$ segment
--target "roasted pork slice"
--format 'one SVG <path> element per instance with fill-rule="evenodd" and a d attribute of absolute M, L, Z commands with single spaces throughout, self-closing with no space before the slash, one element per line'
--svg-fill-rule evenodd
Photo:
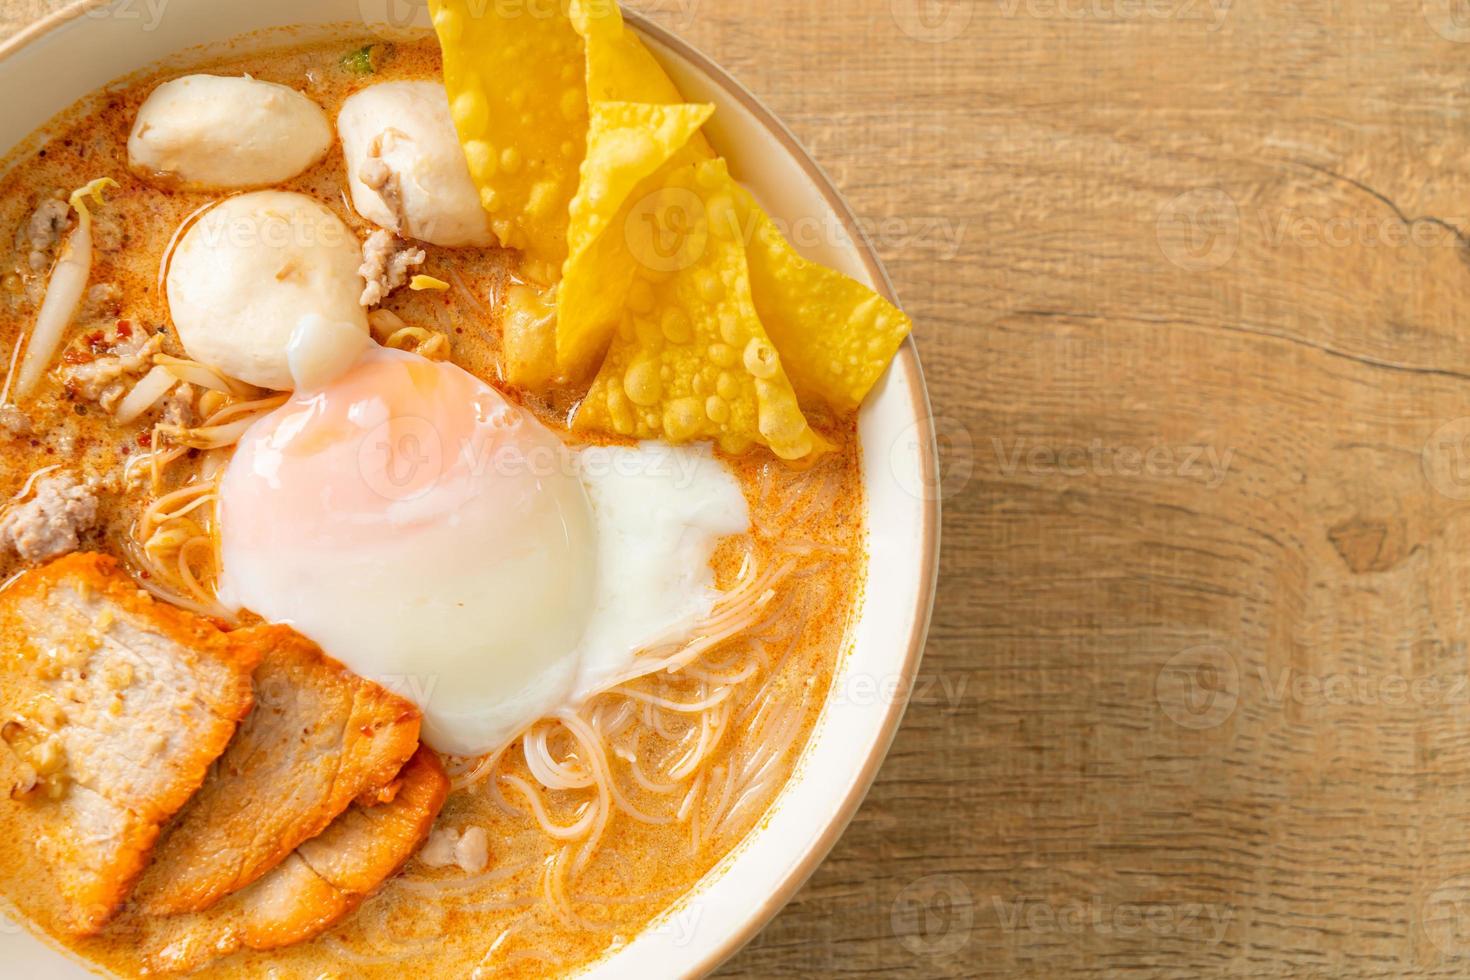
<path fill-rule="evenodd" d="M 347 916 L 397 872 L 425 840 L 447 796 L 450 784 L 435 754 L 422 747 L 401 773 L 389 802 L 359 800 L 318 836 L 307 841 L 261 879 L 203 912 L 173 917 L 138 917 L 138 940 L 150 968 L 158 972 L 192 971 L 242 948 L 266 951 L 310 940 Z"/>
<path fill-rule="evenodd" d="M 137 901 L 148 913 L 170 915 L 201 911 L 260 878 L 308 840 L 321 833 L 355 798 L 389 784 L 419 746 L 420 714 L 416 706 L 346 669 L 305 638 L 283 626 L 245 630 L 268 650 L 255 675 L 256 706 L 196 796 L 165 831 L 151 865 L 138 885 Z"/>
<path fill-rule="evenodd" d="M 75 553 L 22 576 L 0 594 L 0 736 L 6 744 L 0 770 L 8 781 L 10 806 L 27 808 L 5 823 L 33 835 L 34 854 L 49 871 L 60 900 L 57 927 L 82 935 L 98 932 L 128 896 L 158 838 L 161 828 L 204 782 L 210 765 L 222 754 L 252 704 L 251 674 L 263 653 L 255 638 L 222 632 L 206 620 L 153 600 L 110 557 Z M 25 847 L 20 839 L 6 839 L 1 847 Z"/>

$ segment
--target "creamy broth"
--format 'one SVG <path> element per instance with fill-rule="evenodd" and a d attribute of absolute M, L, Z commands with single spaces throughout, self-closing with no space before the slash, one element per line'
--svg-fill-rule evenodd
<path fill-rule="evenodd" d="M 600 697 L 592 708 L 608 733 L 612 777 L 624 798 L 595 821 L 596 789 L 543 791 L 519 740 L 497 760 L 445 759 L 455 786 L 437 826 L 487 831 L 489 868 L 478 876 L 413 860 L 352 916 L 313 941 L 275 952 L 237 954 L 208 967 L 209 976 L 271 977 L 536 976 L 574 970 L 625 944 L 689 893 L 755 827 L 791 772 L 826 696 L 860 592 L 863 536 L 858 443 L 852 422 L 827 423 L 821 429 L 839 448 L 806 468 L 791 467 L 763 451 L 725 460 L 739 479 L 751 509 L 752 535 L 724 541 L 715 560 L 720 588 L 736 588 L 753 571 L 769 596 L 753 626 L 702 654 L 688 669 Z M 159 188 L 128 173 L 125 142 L 138 106 L 155 85 L 186 70 L 249 75 L 300 89 L 334 117 L 346 96 L 378 80 L 438 78 L 439 50 L 431 36 L 379 49 L 376 74 L 361 76 L 343 66 L 343 56 L 377 38 L 347 36 L 223 58 L 218 52 L 128 80 L 50 124 L 44 148 L 20 150 L 0 187 L 0 223 L 18 230 L 42 200 L 107 175 L 121 184 L 95 212 L 97 251 L 90 282 L 117 287 L 93 290 L 67 334 L 66 349 L 122 322 L 165 330 L 164 350 L 182 355 L 169 325 L 159 270 L 175 232 L 196 210 L 220 196 Z M 25 407 L 34 424 L 31 434 L 0 434 L 0 495 L 17 494 L 35 471 L 61 464 L 94 477 L 102 486 L 102 527 L 82 545 L 123 557 L 144 499 L 122 478 L 128 461 L 149 450 L 150 422 L 119 425 L 95 404 L 69 394 L 53 372 Z M 502 389 L 498 322 L 502 298 L 517 273 L 513 252 L 430 247 L 426 270 L 453 283 L 450 291 L 397 291 L 383 305 L 409 323 L 443 332 L 451 340 L 453 362 Z M 20 913 L 75 952 L 125 977 L 144 974 L 137 946 L 139 914 L 128 908 L 98 937 L 78 942 L 55 929 L 54 891 L 29 857 L 26 807 L 0 804 L 0 887 Z M 34 318 L 48 272 L 31 268 L 20 237 L 0 249 L 1 356 L 7 363 Z M 281 187 L 306 193 L 327 204 L 363 237 L 372 229 L 347 204 L 340 146 L 322 162 Z M 549 403 L 509 391 L 571 442 L 565 423 L 578 392 L 564 391 Z M 563 728 L 548 727 L 546 755 L 581 765 L 588 753 Z M 595 823 L 596 830 L 562 841 L 547 834 L 519 783 L 533 786 L 545 820 L 560 828 Z M 171 487 L 196 475 L 204 454 L 194 453 L 169 471 Z M 0 560 L 0 578 L 15 575 L 24 566 L 10 556 Z M 13 762 L 0 752 L 0 779 Z"/>

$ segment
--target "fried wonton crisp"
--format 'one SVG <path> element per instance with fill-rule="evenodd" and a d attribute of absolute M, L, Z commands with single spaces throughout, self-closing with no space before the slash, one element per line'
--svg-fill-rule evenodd
<path fill-rule="evenodd" d="M 784 459 L 802 459 L 828 446 L 808 425 L 777 353 L 755 312 L 733 193 L 735 187 L 722 160 L 712 160 L 675 169 L 648 205 L 647 237 L 639 239 L 630 231 L 630 249 L 639 263 L 623 316 L 602 366 L 574 420 L 575 427 L 679 443 L 710 438 L 726 451 L 739 454 L 760 443 Z"/>
<path fill-rule="evenodd" d="M 542 291 L 521 283 L 508 289 L 502 316 L 502 347 L 506 380 L 512 384 L 531 391 L 545 391 L 556 379 L 556 303 L 557 287 Z"/>
<path fill-rule="evenodd" d="M 568 206 L 576 191 L 586 142 L 587 104 L 583 43 L 559 4 L 519 5 L 510 13 L 501 5 L 462 0 L 430 0 L 430 8 L 443 53 L 445 82 L 453 119 L 473 178 L 499 242 L 526 254 L 525 273 L 547 285 L 554 282 L 567 255 Z"/>
<path fill-rule="evenodd" d="M 759 318 L 782 356 L 786 372 L 804 402 L 817 398 L 842 414 L 856 410 L 887 367 L 913 326 L 909 317 L 865 285 L 798 255 L 748 191 L 735 185 L 733 198 L 748 244 L 748 260 L 752 292 Z"/>
<path fill-rule="evenodd" d="M 627 27 L 615 0 L 573 0 L 570 11 L 573 26 L 585 42 L 587 66 L 586 73 L 587 92 L 590 104 L 606 101 L 664 104 L 680 103 L 686 101 L 672 80 L 634 32 Z M 697 162 L 716 156 L 702 133 L 694 133 L 688 143 L 681 162 Z"/>
<path fill-rule="evenodd" d="M 570 254 L 558 296 L 556 338 L 557 365 L 564 376 L 578 377 L 588 370 L 616 326 L 639 265 L 631 250 L 632 236 L 638 229 L 627 226 L 640 202 L 659 185 L 648 180 L 661 171 L 713 113 L 712 104 L 656 104 L 604 102 L 593 103 L 580 187 L 570 206 Z"/>
<path fill-rule="evenodd" d="M 590 102 L 607 101 L 673 103 L 685 101 L 676 86 L 634 33 L 627 28 L 618 6 L 613 0 L 573 0 L 570 7 L 570 17 L 574 28 L 585 41 L 587 54 L 587 88 Z"/>
<path fill-rule="evenodd" d="M 762 444 L 786 459 L 805 459 L 827 445 L 810 427 L 801 407 L 849 413 L 859 406 L 912 328 L 908 318 L 870 288 L 799 256 L 749 194 L 734 183 L 701 132 L 714 106 L 689 103 L 610 0 L 554 0 L 537 8 L 478 4 L 473 0 L 430 0 L 452 112 L 470 170 L 499 241 L 524 253 L 523 273 L 541 288 L 514 291 L 502 321 L 506 377 L 531 391 L 596 378 L 574 421 L 579 429 L 676 442 L 710 438 L 734 454 Z"/>

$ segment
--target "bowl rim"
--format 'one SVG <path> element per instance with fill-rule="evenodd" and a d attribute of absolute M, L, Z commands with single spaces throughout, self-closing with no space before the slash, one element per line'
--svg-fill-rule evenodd
<path fill-rule="evenodd" d="M 692 976 L 708 975 L 752 940 L 785 907 L 831 852 L 862 804 L 888 754 L 907 707 L 927 639 L 937 588 L 941 529 L 938 450 L 931 405 L 915 342 L 911 334 L 900 347 L 889 370 L 902 371 L 910 385 L 912 415 L 916 424 L 920 470 L 918 484 L 923 494 L 921 526 L 922 546 L 916 604 L 909 617 L 909 637 L 898 675 L 902 680 L 902 693 L 890 701 L 869 753 L 848 781 L 847 788 L 831 809 L 820 836 L 799 862 L 785 871 L 776 888 L 750 913 L 742 925 L 688 968 Z M 639 11 L 623 8 L 625 21 L 690 63 L 755 117 L 805 173 L 850 236 L 868 278 L 878 292 L 895 305 L 901 307 L 894 286 L 866 231 L 835 183 L 781 119 L 757 95 L 704 52 Z M 1 62 L 94 8 L 104 7 L 116 0 L 76 0 L 31 23 L 0 43 Z"/>

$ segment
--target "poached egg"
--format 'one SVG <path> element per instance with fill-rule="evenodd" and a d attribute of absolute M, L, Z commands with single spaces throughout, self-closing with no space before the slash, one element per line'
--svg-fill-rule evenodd
<path fill-rule="evenodd" d="M 424 740 L 439 751 L 468 756 L 494 751 L 537 719 L 589 696 L 619 677 L 642 647 L 686 632 L 712 609 L 716 596 L 710 559 L 720 539 L 749 529 L 747 503 L 733 475 L 707 449 L 658 445 L 570 448 L 531 415 L 462 369 L 402 352 L 373 348 L 345 373 L 315 390 L 302 390 L 246 432 L 221 479 L 219 503 L 222 557 L 220 597 L 227 604 L 294 627 L 344 664 L 417 703 L 425 714 Z"/>

